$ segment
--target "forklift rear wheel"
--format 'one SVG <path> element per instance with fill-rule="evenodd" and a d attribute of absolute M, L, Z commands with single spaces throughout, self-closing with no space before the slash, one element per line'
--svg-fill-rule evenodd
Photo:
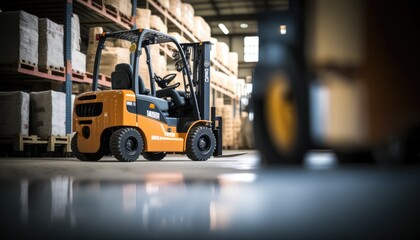
<path fill-rule="evenodd" d="M 142 152 L 144 144 L 143 139 L 140 133 L 136 129 L 132 128 L 121 128 L 116 131 L 111 135 L 110 142 L 110 146 L 111 152 L 115 158 L 119 161 L 126 162 L 136 161 Z"/>
<path fill-rule="evenodd" d="M 186 153 L 189 158 L 194 161 L 206 161 L 212 156 L 215 149 L 216 139 L 213 133 L 210 128 L 202 126 L 196 126 L 192 129 L 191 129 L 187 139 Z"/>
<path fill-rule="evenodd" d="M 143 154 L 142 154 L 145 159 L 149 161 L 159 161 L 166 157 L 166 152 L 143 152 Z"/>
<path fill-rule="evenodd" d="M 78 136 L 77 132 L 73 137 L 71 143 L 71 148 L 74 156 L 78 159 L 82 161 L 99 161 L 104 155 L 100 148 L 97 153 L 81 153 L 78 149 L 77 140 Z"/>

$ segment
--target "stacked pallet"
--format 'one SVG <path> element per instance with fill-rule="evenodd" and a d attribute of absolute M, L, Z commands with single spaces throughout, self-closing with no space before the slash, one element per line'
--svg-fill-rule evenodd
<path fill-rule="evenodd" d="M 72 70 L 80 74 L 84 74 L 86 71 L 86 55 L 80 52 L 80 40 L 81 42 L 80 33 L 80 24 L 78 16 L 75 14 L 73 14 L 71 24 L 72 22 L 72 38 L 71 42 L 72 62 Z"/>
<path fill-rule="evenodd" d="M 0 64 L 5 65 L 16 65 L 21 63 L 25 63 L 34 66 L 38 66 L 38 19 L 37 17 L 23 11 L 19 11 L 15 12 L 10 12 L 0 13 L 0 31 L 2 32 L 0 48 Z"/>
<path fill-rule="evenodd" d="M 238 76 L 238 53 L 234 52 L 229 52 L 228 55 L 228 65 L 229 69 L 231 69 L 235 76 Z"/>
<path fill-rule="evenodd" d="M 107 5 L 111 6 L 115 8 L 124 16 L 130 19 L 131 19 L 132 13 L 132 5 L 131 0 L 102 0 L 105 5 Z"/>
<path fill-rule="evenodd" d="M 217 42 L 216 45 L 216 58 L 224 65 L 226 66 L 230 63 L 228 62 L 229 56 L 229 47 L 226 43 L 222 42 Z"/>
<path fill-rule="evenodd" d="M 167 33 L 167 27 L 159 16 L 155 15 L 151 15 L 150 20 L 150 28 L 164 33 Z"/>
<path fill-rule="evenodd" d="M 198 16 L 194 16 L 193 20 L 194 24 L 194 35 L 199 39 L 197 40 L 206 41 L 210 41 L 211 37 L 211 29 L 210 27 L 203 18 Z"/>
<path fill-rule="evenodd" d="M 137 8 L 136 11 L 136 17 L 135 22 L 136 24 L 136 28 L 150 28 L 150 24 L 151 10 L 147 9 Z"/>
<path fill-rule="evenodd" d="M 5 136 L 22 135 L 27 136 L 29 133 L 29 98 L 30 98 L 28 93 L 15 91 L 16 92 L 0 92 L 0 132 L 1 136 Z"/>
<path fill-rule="evenodd" d="M 212 43 L 210 54 L 210 58 L 211 60 L 215 60 L 217 57 L 217 50 L 215 49 L 217 49 L 216 45 L 217 47 L 217 42 L 218 42 L 217 38 L 212 38 L 214 37 L 210 38 L 210 42 Z"/>
<path fill-rule="evenodd" d="M 102 50 L 101 63 L 99 69 L 99 73 L 103 74 L 107 76 L 111 76 L 112 72 L 115 70 L 115 66 L 120 63 L 130 63 L 130 55 L 129 48 L 131 44 L 129 41 L 123 40 L 118 40 L 114 41 L 105 41 L 105 49 Z M 94 63 L 98 41 L 96 41 L 96 35 L 102 33 L 103 29 L 100 27 L 96 27 L 94 28 L 90 28 L 89 33 L 89 39 L 87 53 L 87 61 L 86 68 L 88 72 L 93 72 Z"/>
<path fill-rule="evenodd" d="M 223 108 L 223 112 L 222 116 L 223 120 L 223 147 L 225 148 L 229 148 L 229 149 L 233 148 L 234 129 L 233 126 L 233 109 L 232 105 L 224 105 Z"/>
<path fill-rule="evenodd" d="M 64 136 L 65 134 L 66 97 L 64 93 L 52 91 L 45 91 L 41 92 L 30 92 L 31 114 L 31 121 L 30 125 L 32 134 L 45 138 L 51 135 L 55 135 Z"/>
<path fill-rule="evenodd" d="M 242 125 L 241 118 L 239 114 L 237 114 L 233 119 L 233 142 L 232 144 L 234 149 L 239 149 L 242 143 L 241 138 L 242 140 L 241 125 Z"/>
<path fill-rule="evenodd" d="M 63 37 L 64 33 L 62 25 L 57 24 L 47 18 L 43 18 L 38 21 L 39 36 L 38 57 L 38 69 L 47 69 L 64 70 L 63 44 Z"/>
<path fill-rule="evenodd" d="M 169 12 L 177 18 L 180 19 L 182 18 L 182 5 L 181 0 L 169 0 Z"/>
<path fill-rule="evenodd" d="M 169 0 L 158 0 L 158 1 L 164 8 L 169 9 L 170 8 L 170 4 Z"/>
<path fill-rule="evenodd" d="M 186 3 L 182 3 L 181 8 L 181 15 L 182 17 L 180 18 L 182 23 L 189 28 L 192 29 L 194 18 L 194 9 L 191 4 Z"/>

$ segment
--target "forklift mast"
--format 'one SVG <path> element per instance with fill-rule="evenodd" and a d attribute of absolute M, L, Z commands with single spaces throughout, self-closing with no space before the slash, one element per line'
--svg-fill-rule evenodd
<path fill-rule="evenodd" d="M 199 114 L 201 120 L 210 120 L 210 58 L 211 42 L 201 42 L 197 43 L 186 43 L 180 44 L 183 50 L 188 62 L 192 56 L 193 66 L 192 77 L 192 81 L 194 85 L 196 91 L 195 92 L 197 97 Z"/>

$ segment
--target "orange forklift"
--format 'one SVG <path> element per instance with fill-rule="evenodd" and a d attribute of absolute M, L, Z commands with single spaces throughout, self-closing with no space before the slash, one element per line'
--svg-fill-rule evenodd
<path fill-rule="evenodd" d="M 71 143 L 72 150 L 75 157 L 82 161 L 98 161 L 105 155 L 112 155 L 118 160 L 124 162 L 136 161 L 140 155 L 150 161 L 160 161 L 169 153 L 186 154 L 192 161 L 207 161 L 212 155 L 217 156 L 222 155 L 222 118 L 215 115 L 215 107 L 210 108 L 210 42 L 186 43 L 180 43 L 172 36 L 156 31 L 148 29 L 137 29 L 109 33 L 107 32 L 97 35 L 98 45 L 94 66 L 92 91 L 81 94 L 75 99 L 73 118 L 73 129 L 75 133 Z M 132 64 L 121 63 L 116 65 L 111 77 L 112 90 L 98 90 L 98 76 L 102 53 L 107 39 L 122 39 L 131 42 L 130 50 L 132 59 Z M 182 72 L 184 84 L 184 89 L 177 89 L 181 83 L 170 84 L 177 74 L 170 74 L 162 78 L 156 75 L 153 70 L 150 47 L 155 44 L 170 44 L 176 46 L 172 56 L 176 62 L 177 71 Z M 150 90 L 146 88 L 143 79 L 138 73 L 140 58 L 141 54 L 146 54 L 148 71 L 150 80 Z M 155 84 L 162 88 L 157 91 Z"/>

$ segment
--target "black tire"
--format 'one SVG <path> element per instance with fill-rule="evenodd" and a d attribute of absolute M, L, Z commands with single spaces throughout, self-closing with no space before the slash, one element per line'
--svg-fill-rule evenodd
<path fill-rule="evenodd" d="M 194 126 L 190 131 L 187 138 L 186 149 L 186 154 L 191 160 L 196 161 L 206 161 L 212 156 L 215 149 L 216 139 L 213 133 L 210 128 L 202 126 Z"/>
<path fill-rule="evenodd" d="M 143 154 L 142 154 L 145 159 L 149 161 L 159 161 L 166 157 L 166 152 L 143 152 Z"/>
<path fill-rule="evenodd" d="M 78 150 L 77 141 L 78 136 L 77 133 L 73 136 L 71 143 L 71 147 L 73 155 L 78 159 L 82 161 L 99 161 L 104 155 L 100 148 L 97 153 L 82 153 Z"/>
<path fill-rule="evenodd" d="M 132 128 L 121 128 L 116 131 L 111 135 L 110 142 L 110 146 L 111 152 L 115 158 L 119 161 L 125 162 L 129 162 L 136 161 L 142 152 L 143 151 L 144 143 L 143 139 L 140 133 L 136 129 Z"/>
<path fill-rule="evenodd" d="M 261 84 L 254 89 L 261 89 L 253 92 L 254 122 L 254 128 L 255 146 L 260 152 L 264 163 L 269 165 L 278 164 L 302 164 L 304 156 L 311 145 L 309 123 L 309 94 L 307 78 L 304 73 L 305 69 L 302 63 L 293 58 L 293 54 L 288 54 L 286 59 L 290 59 L 275 68 L 268 68 L 264 66 L 259 66 L 255 71 L 255 78 L 254 85 Z M 281 108 L 281 102 L 288 105 L 292 111 L 288 112 Z M 279 141 L 280 137 L 285 131 L 291 133 Z M 290 121 L 280 122 L 275 119 L 294 119 Z M 287 89 L 283 91 L 277 91 L 274 89 Z M 284 123 L 291 123 L 291 127 Z"/>

